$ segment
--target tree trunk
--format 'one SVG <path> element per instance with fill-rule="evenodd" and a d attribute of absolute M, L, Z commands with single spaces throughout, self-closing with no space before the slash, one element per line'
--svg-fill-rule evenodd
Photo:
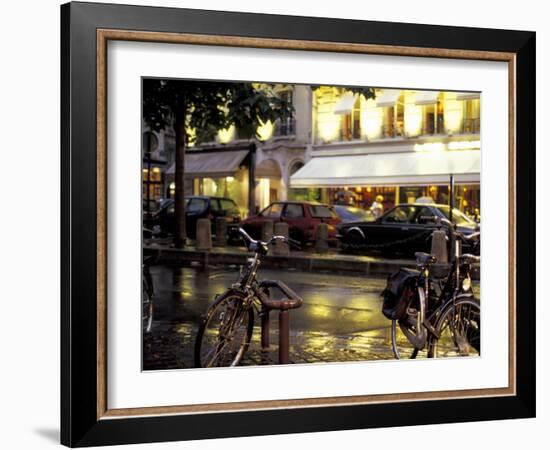
<path fill-rule="evenodd" d="M 174 245 L 178 248 L 182 248 L 186 242 L 186 234 L 185 195 L 185 179 L 184 175 L 185 161 L 186 134 L 185 125 L 185 104 L 179 104 L 175 116 L 175 122 L 174 126 L 175 134 L 175 223 Z"/>

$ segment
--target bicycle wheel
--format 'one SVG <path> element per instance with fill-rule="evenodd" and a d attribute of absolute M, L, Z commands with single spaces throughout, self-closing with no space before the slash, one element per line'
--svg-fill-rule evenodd
<path fill-rule="evenodd" d="M 478 301 L 470 297 L 463 297 L 455 300 L 454 305 L 452 303 L 445 307 L 437 321 L 435 328 L 440 338 L 432 336 L 429 347 L 429 357 L 436 357 L 480 356 L 480 336 L 481 332 L 480 317 L 480 306 Z"/>
<path fill-rule="evenodd" d="M 403 329 L 413 334 L 416 332 L 415 328 L 404 321 L 398 320 L 392 320 L 392 350 L 396 359 L 415 359 L 420 351 L 413 346 L 404 333 Z"/>
<path fill-rule="evenodd" d="M 152 329 L 154 306 L 153 295 L 152 291 L 149 287 L 147 281 L 144 279 L 142 283 L 142 324 L 144 332 L 149 333 Z"/>
<path fill-rule="evenodd" d="M 195 367 L 218 367 L 235 366 L 239 364 L 250 343 L 252 334 L 254 317 L 253 308 L 244 306 L 244 295 L 234 291 L 228 291 L 217 299 L 215 303 L 210 307 L 205 318 L 201 324 L 198 331 L 195 344 Z"/>

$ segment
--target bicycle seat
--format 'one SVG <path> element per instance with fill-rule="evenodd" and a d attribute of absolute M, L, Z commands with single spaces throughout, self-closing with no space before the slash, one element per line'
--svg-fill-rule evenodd
<path fill-rule="evenodd" d="M 415 254 L 416 260 L 418 264 L 424 266 L 432 264 L 436 262 L 437 258 L 433 255 L 428 253 L 422 252 L 416 252 Z"/>

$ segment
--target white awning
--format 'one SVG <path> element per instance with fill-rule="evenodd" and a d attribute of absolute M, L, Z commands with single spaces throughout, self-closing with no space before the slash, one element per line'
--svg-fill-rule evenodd
<path fill-rule="evenodd" d="M 456 99 L 459 100 L 479 99 L 480 97 L 480 93 L 478 92 L 458 92 L 456 95 Z"/>
<path fill-rule="evenodd" d="M 205 177 L 216 178 L 234 175 L 243 161 L 248 156 L 249 150 L 240 150 L 222 151 L 212 152 L 200 152 L 188 151 L 185 155 L 185 177 Z M 168 174 L 175 174 L 175 166 L 174 164 L 165 172 Z"/>
<path fill-rule="evenodd" d="M 439 94 L 439 91 L 418 91 L 416 92 L 415 103 L 417 105 L 432 105 L 436 103 L 437 103 L 438 98 Z"/>
<path fill-rule="evenodd" d="M 307 163 L 290 178 L 290 187 L 325 187 L 348 186 L 403 186 L 448 185 L 450 175 L 454 175 L 456 183 L 480 183 L 480 150 L 443 150 L 438 151 L 366 154 L 358 155 L 315 157 Z"/>
<path fill-rule="evenodd" d="M 351 92 L 347 92 L 342 95 L 340 99 L 336 104 L 334 110 L 334 114 L 348 114 L 352 112 L 355 102 L 355 95 Z"/>
<path fill-rule="evenodd" d="M 384 89 L 381 94 L 376 97 L 376 107 L 391 107 L 395 105 L 398 99 L 401 91 L 399 90 Z"/>

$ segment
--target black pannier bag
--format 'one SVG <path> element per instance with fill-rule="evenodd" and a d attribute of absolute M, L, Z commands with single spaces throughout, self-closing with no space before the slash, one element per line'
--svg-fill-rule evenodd
<path fill-rule="evenodd" d="M 386 287 L 382 293 L 384 299 L 383 304 L 382 311 L 386 318 L 392 320 L 396 320 L 405 318 L 407 313 L 407 308 L 414 295 L 414 283 L 419 274 L 417 270 L 405 268 L 400 268 L 399 270 L 389 275 L 387 281 Z"/>

